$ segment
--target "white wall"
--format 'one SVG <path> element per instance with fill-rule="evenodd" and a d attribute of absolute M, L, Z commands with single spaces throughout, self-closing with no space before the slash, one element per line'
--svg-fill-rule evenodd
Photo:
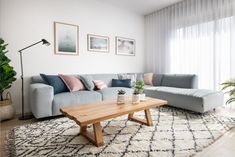
<path fill-rule="evenodd" d="M 11 63 L 17 72 L 17 81 L 15 82 L 10 90 L 13 97 L 13 102 L 17 112 L 21 112 L 21 99 L 20 64 L 18 50 L 35 42 L 43 38 L 47 39 L 53 44 L 49 47 L 38 45 L 29 49 L 24 52 L 24 71 L 26 79 L 26 88 L 28 89 L 29 82 L 29 77 L 40 73 L 53 74 L 64 73 L 62 74 L 101 73 L 141 72 L 144 70 L 144 17 L 128 11 L 94 0 L 0 0 L 0 36 L 9 44 L 8 49 L 9 51 L 8 56 L 12 61 Z M 53 22 L 55 21 L 69 23 L 79 25 L 79 56 L 74 56 L 54 55 Z M 110 51 L 108 54 L 104 53 L 92 52 L 87 52 L 87 35 L 88 33 L 106 36 L 110 36 Z M 118 36 L 132 38 L 136 40 L 136 56 L 121 56 L 115 55 L 115 36 Z M 26 112 L 31 112 L 28 103 L 28 90 L 26 91 Z"/>

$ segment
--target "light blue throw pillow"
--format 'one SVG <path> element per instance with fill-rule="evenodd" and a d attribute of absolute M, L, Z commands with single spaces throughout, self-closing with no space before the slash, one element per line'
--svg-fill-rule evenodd
<path fill-rule="evenodd" d="M 86 88 L 86 89 L 90 91 L 94 90 L 95 86 L 93 82 L 93 78 L 89 75 L 84 75 L 80 76 L 80 78 L 82 82 Z"/>

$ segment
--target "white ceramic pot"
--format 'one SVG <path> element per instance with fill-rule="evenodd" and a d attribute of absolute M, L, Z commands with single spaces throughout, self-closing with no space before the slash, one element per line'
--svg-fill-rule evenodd
<path fill-rule="evenodd" d="M 145 93 L 141 93 L 143 94 L 140 94 L 140 101 L 145 101 L 145 97 L 146 97 Z"/>
<path fill-rule="evenodd" d="M 125 95 L 117 95 L 117 104 L 124 104 L 125 102 Z"/>
<path fill-rule="evenodd" d="M 132 104 L 136 104 L 140 102 L 140 94 L 135 94 L 137 95 L 133 94 L 132 97 Z"/>

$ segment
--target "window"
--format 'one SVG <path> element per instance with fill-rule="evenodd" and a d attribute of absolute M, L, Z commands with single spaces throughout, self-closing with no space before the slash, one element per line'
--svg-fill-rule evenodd
<path fill-rule="evenodd" d="M 187 27 L 178 29 L 174 33 L 173 31 L 170 46 L 170 72 L 173 73 L 197 74 L 199 77 L 199 88 L 212 89 L 220 90 L 220 84 L 225 81 L 232 77 L 232 62 L 235 62 L 235 58 L 232 58 L 232 52 L 233 54 L 231 42 L 232 34 L 233 29 L 232 24 L 234 22 L 232 17 L 230 17 L 221 19 Z"/>

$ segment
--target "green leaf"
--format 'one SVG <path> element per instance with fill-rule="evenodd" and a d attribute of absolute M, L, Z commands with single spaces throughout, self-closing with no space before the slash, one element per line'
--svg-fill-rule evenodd
<path fill-rule="evenodd" d="M 227 100 L 226 104 L 229 104 L 235 101 L 235 97 L 232 98 L 228 99 L 230 100 Z"/>
<path fill-rule="evenodd" d="M 6 49 L 8 44 L 5 44 L 4 40 L 1 37 L 0 40 L 0 92 L 3 93 L 4 91 L 5 90 L 11 87 L 12 83 L 16 80 L 16 72 L 15 72 L 13 67 L 8 64 L 12 61 L 6 56 L 6 54 L 8 51 Z"/>

